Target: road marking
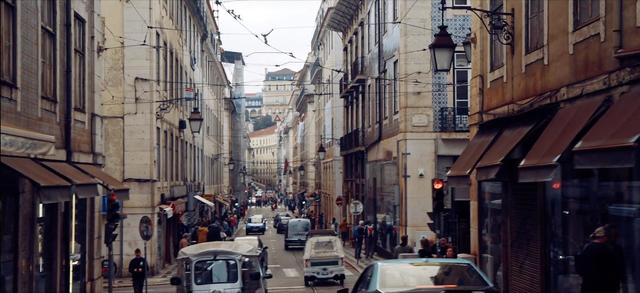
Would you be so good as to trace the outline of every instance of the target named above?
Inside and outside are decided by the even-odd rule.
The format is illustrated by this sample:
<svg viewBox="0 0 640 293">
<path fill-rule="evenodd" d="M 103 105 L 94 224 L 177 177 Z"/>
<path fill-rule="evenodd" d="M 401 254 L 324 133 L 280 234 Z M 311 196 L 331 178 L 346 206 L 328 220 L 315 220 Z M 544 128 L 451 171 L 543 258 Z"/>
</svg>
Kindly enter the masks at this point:
<svg viewBox="0 0 640 293">
<path fill-rule="evenodd" d="M 296 269 L 294 268 L 284 268 L 286 269 L 282 269 L 286 277 L 299 277 L 300 275 Z"/>
<path fill-rule="evenodd" d="M 275 264 L 269 264 L 268 266 L 269 268 L 274 267 L 281 267 L 281 265 Z"/>
</svg>

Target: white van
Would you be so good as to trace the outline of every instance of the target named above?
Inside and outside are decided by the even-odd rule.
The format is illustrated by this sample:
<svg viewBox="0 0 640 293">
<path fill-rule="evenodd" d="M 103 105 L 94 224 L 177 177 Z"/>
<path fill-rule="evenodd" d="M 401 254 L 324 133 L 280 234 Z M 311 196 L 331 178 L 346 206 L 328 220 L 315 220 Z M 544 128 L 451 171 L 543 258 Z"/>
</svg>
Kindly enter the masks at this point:
<svg viewBox="0 0 640 293">
<path fill-rule="evenodd" d="M 312 286 L 315 281 L 330 280 L 338 281 L 340 285 L 344 285 L 345 276 L 344 257 L 344 252 L 341 240 L 335 236 L 316 236 L 308 239 L 305 246 L 304 257 L 304 280 L 305 286 Z"/>
</svg>

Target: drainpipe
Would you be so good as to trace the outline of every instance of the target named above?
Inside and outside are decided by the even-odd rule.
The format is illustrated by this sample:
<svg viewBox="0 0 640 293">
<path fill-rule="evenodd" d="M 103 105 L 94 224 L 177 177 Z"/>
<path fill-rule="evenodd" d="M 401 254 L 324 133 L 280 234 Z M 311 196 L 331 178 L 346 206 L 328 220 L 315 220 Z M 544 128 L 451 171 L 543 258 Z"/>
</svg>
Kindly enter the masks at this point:
<svg viewBox="0 0 640 293">
<path fill-rule="evenodd" d="M 73 41 L 72 34 L 72 17 L 73 12 L 72 8 L 71 1 L 65 1 L 66 18 L 65 21 L 65 32 L 67 41 L 66 54 L 66 64 L 65 73 L 66 77 L 65 84 L 65 141 L 66 161 L 71 163 L 73 154 L 72 145 L 72 133 L 73 111 L 73 107 L 72 100 L 73 102 L 72 89 L 72 49 Z"/>
</svg>

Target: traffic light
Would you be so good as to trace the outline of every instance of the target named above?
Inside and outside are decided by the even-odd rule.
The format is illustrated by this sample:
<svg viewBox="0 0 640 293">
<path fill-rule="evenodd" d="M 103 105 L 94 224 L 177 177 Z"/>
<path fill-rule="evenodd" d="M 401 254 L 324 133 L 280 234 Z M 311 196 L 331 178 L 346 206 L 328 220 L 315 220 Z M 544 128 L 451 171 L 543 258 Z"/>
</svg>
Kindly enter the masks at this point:
<svg viewBox="0 0 640 293">
<path fill-rule="evenodd" d="M 104 242 L 108 247 L 117 237 L 116 229 L 122 217 L 120 213 L 120 204 L 117 199 L 115 193 L 111 193 L 108 198 L 107 205 L 107 221 L 105 224 L 105 229 Z"/>
<path fill-rule="evenodd" d="M 433 211 L 436 212 L 440 212 L 445 209 L 444 208 L 444 190 L 445 184 L 444 180 L 438 178 L 434 178 L 433 180 L 432 178 L 432 189 L 433 207 Z"/>
</svg>

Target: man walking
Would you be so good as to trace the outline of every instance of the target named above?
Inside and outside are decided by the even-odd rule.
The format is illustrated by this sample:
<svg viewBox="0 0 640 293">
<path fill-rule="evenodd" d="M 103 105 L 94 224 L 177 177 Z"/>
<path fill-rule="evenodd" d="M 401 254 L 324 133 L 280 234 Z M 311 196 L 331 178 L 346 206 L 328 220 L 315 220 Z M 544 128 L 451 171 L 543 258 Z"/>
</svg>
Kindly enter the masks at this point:
<svg viewBox="0 0 640 293">
<path fill-rule="evenodd" d="M 597 228 L 590 236 L 591 241 L 584 247 L 582 251 L 576 258 L 576 270 L 582 278 L 581 293 L 615 293 L 619 292 L 620 286 L 625 279 L 625 264 L 622 249 L 616 242 L 617 232 L 611 225 L 605 225 Z"/>
<path fill-rule="evenodd" d="M 364 221 L 360 220 L 362 221 L 359 221 L 359 225 L 354 228 L 355 249 L 355 257 L 358 263 L 361 257 L 361 252 L 364 239 L 365 235 Z"/>
<path fill-rule="evenodd" d="M 129 271 L 132 277 L 134 293 L 142 293 L 143 291 L 147 271 L 148 267 L 145 259 L 141 255 L 141 251 L 137 248 L 135 251 L 135 257 L 130 262 L 129 267 Z"/>
</svg>

